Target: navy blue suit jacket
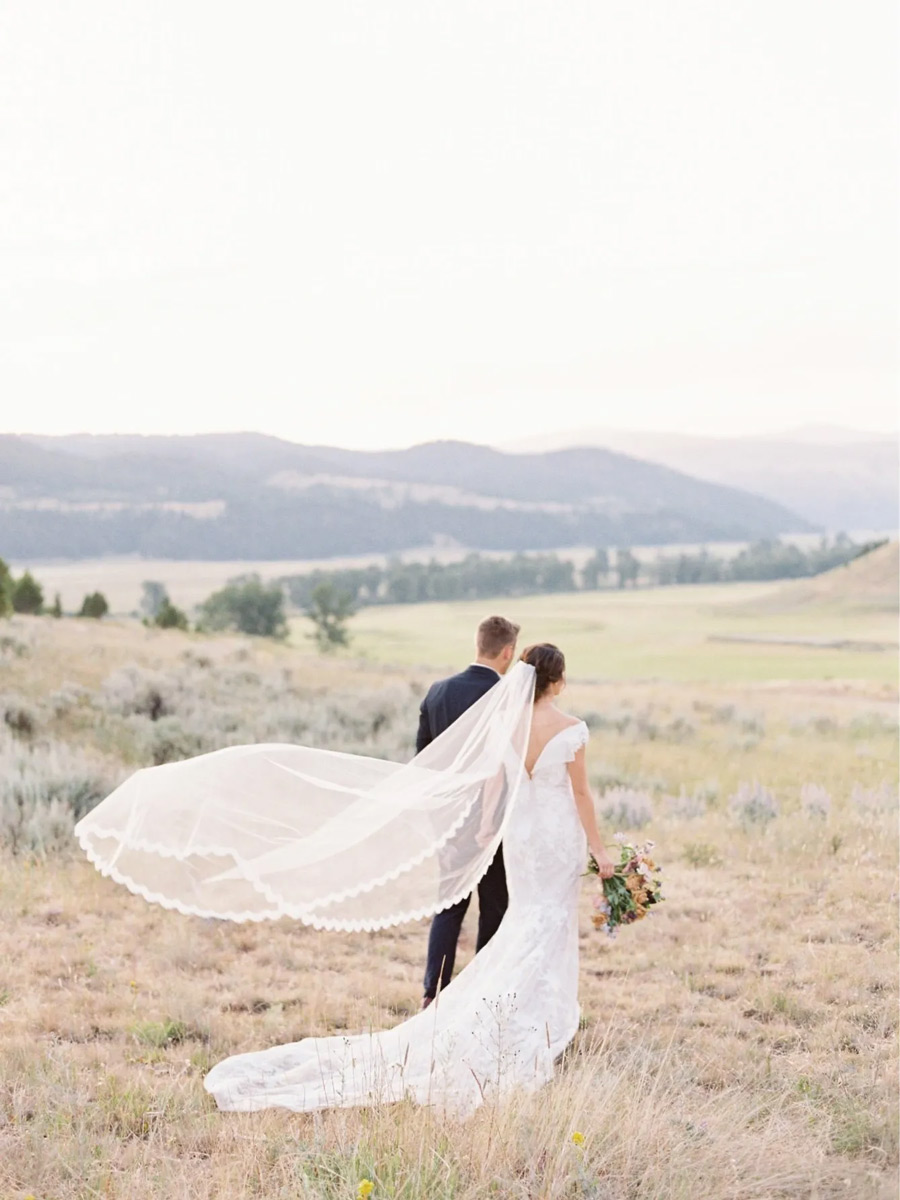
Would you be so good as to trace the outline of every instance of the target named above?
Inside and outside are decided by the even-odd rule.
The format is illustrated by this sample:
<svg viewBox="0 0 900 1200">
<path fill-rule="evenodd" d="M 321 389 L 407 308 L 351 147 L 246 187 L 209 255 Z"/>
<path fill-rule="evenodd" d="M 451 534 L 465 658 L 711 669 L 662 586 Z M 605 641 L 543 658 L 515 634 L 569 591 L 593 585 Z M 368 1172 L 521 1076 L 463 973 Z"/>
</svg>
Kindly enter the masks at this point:
<svg viewBox="0 0 900 1200">
<path fill-rule="evenodd" d="M 420 752 L 452 724 L 499 681 L 499 675 L 489 667 L 474 664 L 458 674 L 433 684 L 421 704 L 419 726 L 416 741 L 416 753 Z"/>
</svg>

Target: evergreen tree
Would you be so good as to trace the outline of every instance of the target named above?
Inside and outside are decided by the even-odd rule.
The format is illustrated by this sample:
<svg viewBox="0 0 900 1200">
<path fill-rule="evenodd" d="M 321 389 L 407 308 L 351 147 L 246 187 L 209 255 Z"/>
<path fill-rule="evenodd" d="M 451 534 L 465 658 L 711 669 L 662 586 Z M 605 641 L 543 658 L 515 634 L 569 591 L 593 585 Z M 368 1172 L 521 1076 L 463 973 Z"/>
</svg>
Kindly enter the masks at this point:
<svg viewBox="0 0 900 1200">
<path fill-rule="evenodd" d="M 85 596 L 82 605 L 81 609 L 78 615 L 85 618 L 100 619 L 108 613 L 109 609 L 108 603 L 104 595 L 98 591 Z"/>
<path fill-rule="evenodd" d="M 43 589 L 27 570 L 12 586 L 11 597 L 12 607 L 16 613 L 36 615 L 42 613 L 44 600 Z"/>
<path fill-rule="evenodd" d="M 7 563 L 0 557 L 0 618 L 7 616 L 12 612 L 12 596 L 13 580 Z"/>
<path fill-rule="evenodd" d="M 582 582 L 585 589 L 596 590 L 600 585 L 601 580 L 605 581 L 609 572 L 609 556 L 607 550 L 601 547 L 596 549 L 594 553 L 584 566 L 582 570 Z"/>
<path fill-rule="evenodd" d="M 639 561 L 628 547 L 617 549 L 616 558 L 616 571 L 618 578 L 618 586 L 621 590 L 629 584 L 636 584 L 640 568 Z"/>
<path fill-rule="evenodd" d="M 153 624 L 162 629 L 174 628 L 187 631 L 188 627 L 188 620 L 187 615 L 173 604 L 167 597 L 164 603 L 155 614 Z"/>
<path fill-rule="evenodd" d="M 51 616 L 58 619 L 63 616 L 63 612 L 60 593 L 56 591 L 53 604 L 48 611 Z"/>
</svg>

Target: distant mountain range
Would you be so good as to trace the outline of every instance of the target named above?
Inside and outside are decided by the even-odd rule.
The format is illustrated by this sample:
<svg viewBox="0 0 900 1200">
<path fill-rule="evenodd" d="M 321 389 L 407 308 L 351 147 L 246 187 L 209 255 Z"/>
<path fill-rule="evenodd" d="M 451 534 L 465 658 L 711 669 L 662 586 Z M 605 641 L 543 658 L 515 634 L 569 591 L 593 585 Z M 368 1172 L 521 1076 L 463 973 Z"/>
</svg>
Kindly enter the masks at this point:
<svg viewBox="0 0 900 1200">
<path fill-rule="evenodd" d="M 576 447 L 604 447 L 667 466 L 705 480 L 739 487 L 774 500 L 829 531 L 898 529 L 898 441 L 895 433 L 870 433 L 821 424 L 769 436 L 730 438 L 688 436 L 674 433 L 647 433 L 596 428 L 557 433 L 546 437 L 523 439 L 504 448 L 509 450 L 530 452 Z"/>
<path fill-rule="evenodd" d="M 630 545 L 747 540 L 812 529 L 814 525 L 782 505 L 732 486 L 721 486 L 608 449 L 581 448 L 539 453 L 509 454 L 483 446 L 454 442 L 431 443 L 400 451 L 363 452 L 304 446 L 257 434 L 237 433 L 190 437 L 78 436 L 66 437 L 0 436 L 0 556 L 19 561 L 131 554 L 170 559 L 299 559 L 455 545 L 481 550 L 547 549 L 569 545 Z"/>
</svg>

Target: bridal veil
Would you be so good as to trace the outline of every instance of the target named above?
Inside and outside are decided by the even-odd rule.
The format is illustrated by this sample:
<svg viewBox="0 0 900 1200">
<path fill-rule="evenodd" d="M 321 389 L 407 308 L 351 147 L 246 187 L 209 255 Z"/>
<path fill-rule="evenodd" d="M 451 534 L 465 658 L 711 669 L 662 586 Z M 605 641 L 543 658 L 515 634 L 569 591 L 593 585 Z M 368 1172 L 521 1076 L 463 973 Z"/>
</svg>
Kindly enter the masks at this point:
<svg viewBox="0 0 900 1200">
<path fill-rule="evenodd" d="M 469 894 L 494 857 L 522 779 L 532 711 L 534 670 L 521 662 L 415 759 L 405 764 L 300 746 L 276 744 L 232 747 L 180 762 L 139 770 L 78 823 L 74 834 L 97 869 L 146 899 L 187 914 L 244 922 L 289 916 L 321 929 L 372 930 L 431 915 Z"/>
</svg>

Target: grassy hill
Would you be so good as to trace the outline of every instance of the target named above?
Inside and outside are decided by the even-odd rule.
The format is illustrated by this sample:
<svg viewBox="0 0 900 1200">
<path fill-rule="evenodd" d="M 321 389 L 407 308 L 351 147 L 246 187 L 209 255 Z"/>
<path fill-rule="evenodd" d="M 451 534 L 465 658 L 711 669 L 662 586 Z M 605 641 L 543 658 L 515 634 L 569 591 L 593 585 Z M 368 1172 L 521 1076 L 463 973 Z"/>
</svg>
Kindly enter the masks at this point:
<svg viewBox="0 0 900 1200">
<path fill-rule="evenodd" d="M 580 449 L 521 455 L 460 443 L 435 443 L 392 452 L 362 453 L 324 447 L 307 447 L 256 434 L 231 434 L 181 438 L 94 437 L 50 438 L 0 437 L 0 555 L 10 559 L 85 558 L 130 554 L 151 558 L 222 560 L 300 559 L 376 552 L 389 553 L 422 546 L 454 544 L 484 550 L 550 549 L 561 545 L 637 545 L 749 540 L 811 529 L 809 523 L 778 504 L 739 489 L 701 481 L 680 472 L 608 450 Z"/>
<path fill-rule="evenodd" d="M 785 611 L 768 603 L 779 585 L 753 583 L 706 585 L 552 595 L 447 604 L 406 605 L 363 609 L 351 622 L 356 651 L 376 661 L 432 666 L 436 670 L 455 669 L 469 660 L 473 627 L 488 611 L 498 611 L 522 624 L 522 644 L 545 639 L 559 644 L 567 655 L 571 678 L 611 680 L 644 679 L 680 683 L 779 680 L 868 680 L 890 688 L 896 685 L 897 610 L 872 611 L 834 604 L 822 607 L 796 605 Z M 302 619 L 293 622 L 294 638 L 304 638 L 309 623 Z"/>
<path fill-rule="evenodd" d="M 882 611 L 896 615 L 900 602 L 900 543 L 891 542 L 847 564 L 809 579 L 795 580 L 781 586 L 771 593 L 762 604 L 769 610 L 826 607 L 842 606 L 847 609 Z"/>
</svg>

